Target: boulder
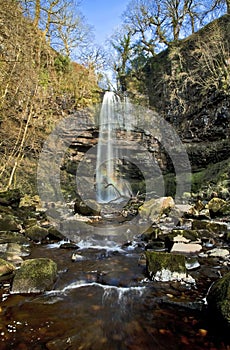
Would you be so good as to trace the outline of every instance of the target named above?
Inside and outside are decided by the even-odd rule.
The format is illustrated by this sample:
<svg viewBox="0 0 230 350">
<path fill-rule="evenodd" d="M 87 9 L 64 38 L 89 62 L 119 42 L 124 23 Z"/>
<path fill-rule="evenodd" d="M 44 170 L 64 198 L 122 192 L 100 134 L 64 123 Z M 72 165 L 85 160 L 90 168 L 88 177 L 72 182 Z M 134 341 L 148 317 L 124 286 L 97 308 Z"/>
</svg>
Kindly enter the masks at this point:
<svg viewBox="0 0 230 350">
<path fill-rule="evenodd" d="M 50 259 L 46 258 L 38 258 L 34 259 L 29 259 L 23 262 L 19 270 L 17 270 L 14 278 L 11 292 L 15 294 L 30 293 L 39 293 L 51 289 L 57 277 L 57 266 L 55 262 Z"/>
<path fill-rule="evenodd" d="M 165 282 L 170 281 L 179 281 L 186 280 L 187 276 L 186 271 L 185 260 L 185 256 L 180 254 L 175 254 L 160 252 L 150 251 L 146 251 L 146 262 L 147 270 L 149 277 L 153 280 Z"/>
<path fill-rule="evenodd" d="M 56 227 L 52 226 L 48 228 L 48 235 L 51 240 L 55 240 L 59 241 L 64 239 L 65 237 Z"/>
<path fill-rule="evenodd" d="M 175 207 L 175 203 L 172 197 L 163 197 L 155 199 L 155 198 L 145 202 L 142 206 L 139 207 L 139 213 L 142 219 L 148 219 L 154 222 L 160 218 L 163 214 L 167 214 L 168 215 L 172 209 L 173 208 Z"/>
<path fill-rule="evenodd" d="M 33 225 L 35 226 L 28 227 L 25 231 L 25 236 L 27 237 L 31 240 L 35 242 L 42 242 L 40 241 L 45 240 L 49 233 L 47 229 L 39 226 L 40 225 Z"/>
<path fill-rule="evenodd" d="M 208 306 L 211 312 L 214 313 L 213 318 L 217 317 L 219 321 L 220 320 L 228 327 L 230 328 L 230 271 L 226 274 L 212 285 L 212 286 L 207 297 Z"/>
</svg>

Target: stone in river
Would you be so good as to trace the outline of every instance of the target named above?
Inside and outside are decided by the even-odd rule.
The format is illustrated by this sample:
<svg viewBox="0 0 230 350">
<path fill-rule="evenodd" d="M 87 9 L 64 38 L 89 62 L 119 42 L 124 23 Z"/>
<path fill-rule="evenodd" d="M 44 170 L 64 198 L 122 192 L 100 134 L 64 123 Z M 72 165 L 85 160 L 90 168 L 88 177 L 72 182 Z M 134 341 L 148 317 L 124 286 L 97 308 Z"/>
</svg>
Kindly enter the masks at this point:
<svg viewBox="0 0 230 350">
<path fill-rule="evenodd" d="M 57 277 L 57 266 L 55 262 L 50 259 L 46 258 L 39 258 L 35 259 L 29 259 L 23 262 L 19 270 L 17 270 L 14 278 L 11 292 L 15 294 L 30 293 L 39 293 L 51 289 Z"/>
<path fill-rule="evenodd" d="M 185 262 L 185 256 L 180 254 L 175 254 L 159 252 L 150 251 L 146 251 L 146 261 L 147 269 L 150 279 L 157 281 L 165 282 L 172 281 L 185 281 L 193 283 L 196 282 L 189 276 L 187 276 Z"/>
</svg>

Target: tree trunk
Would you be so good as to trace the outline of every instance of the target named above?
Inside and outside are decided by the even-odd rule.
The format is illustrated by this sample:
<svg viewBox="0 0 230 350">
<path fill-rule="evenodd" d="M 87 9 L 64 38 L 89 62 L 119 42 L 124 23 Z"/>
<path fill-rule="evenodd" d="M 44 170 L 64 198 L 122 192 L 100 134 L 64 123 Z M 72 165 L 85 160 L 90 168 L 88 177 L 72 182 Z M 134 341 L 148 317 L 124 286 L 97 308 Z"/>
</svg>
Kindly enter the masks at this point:
<svg viewBox="0 0 230 350">
<path fill-rule="evenodd" d="M 35 9 L 35 15 L 33 23 L 34 24 L 36 28 L 38 28 L 39 20 L 40 20 L 41 6 L 40 0 L 36 0 Z"/>
</svg>

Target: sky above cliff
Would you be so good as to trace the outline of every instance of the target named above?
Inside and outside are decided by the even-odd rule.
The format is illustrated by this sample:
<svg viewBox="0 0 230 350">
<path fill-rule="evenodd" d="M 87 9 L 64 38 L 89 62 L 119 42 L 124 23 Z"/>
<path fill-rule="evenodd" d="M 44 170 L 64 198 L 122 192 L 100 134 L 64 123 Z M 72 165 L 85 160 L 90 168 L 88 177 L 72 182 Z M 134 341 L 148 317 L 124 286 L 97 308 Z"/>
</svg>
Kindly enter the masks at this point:
<svg viewBox="0 0 230 350">
<path fill-rule="evenodd" d="M 102 44 L 110 37 L 114 29 L 122 22 L 121 16 L 130 0 L 81 0 L 81 7 L 83 15 L 86 17 L 88 23 L 94 27 L 95 38 L 96 44 Z"/>
</svg>

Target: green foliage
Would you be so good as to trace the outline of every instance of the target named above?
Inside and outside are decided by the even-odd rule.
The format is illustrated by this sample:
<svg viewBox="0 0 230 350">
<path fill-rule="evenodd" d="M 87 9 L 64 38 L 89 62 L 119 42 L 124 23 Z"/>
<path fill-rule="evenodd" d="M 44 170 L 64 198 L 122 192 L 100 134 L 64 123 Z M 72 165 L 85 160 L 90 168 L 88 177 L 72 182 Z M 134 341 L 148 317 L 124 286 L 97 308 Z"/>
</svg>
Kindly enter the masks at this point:
<svg viewBox="0 0 230 350">
<path fill-rule="evenodd" d="M 61 73 L 65 73 L 69 72 L 70 68 L 70 64 L 71 62 L 69 57 L 60 54 L 55 58 L 54 63 L 54 65 L 57 72 Z"/>
</svg>

